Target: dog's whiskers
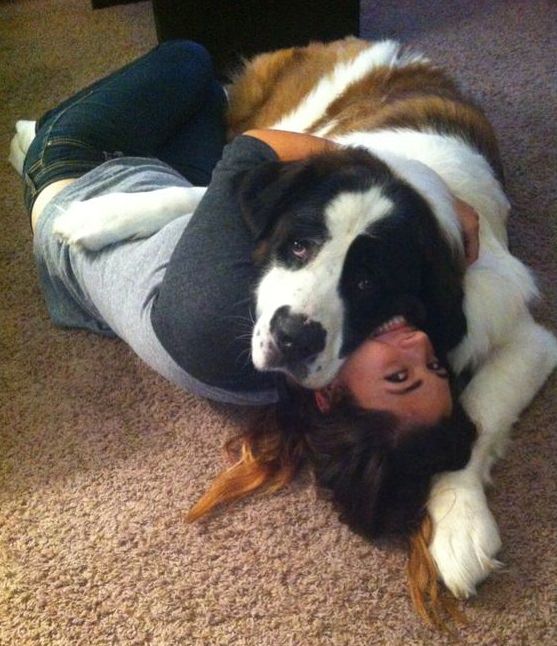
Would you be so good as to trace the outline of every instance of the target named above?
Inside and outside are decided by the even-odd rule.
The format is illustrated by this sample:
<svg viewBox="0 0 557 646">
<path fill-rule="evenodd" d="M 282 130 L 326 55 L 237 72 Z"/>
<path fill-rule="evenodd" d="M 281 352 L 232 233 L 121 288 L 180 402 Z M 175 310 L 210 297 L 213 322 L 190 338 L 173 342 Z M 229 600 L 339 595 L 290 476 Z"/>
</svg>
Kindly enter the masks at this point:
<svg viewBox="0 0 557 646">
<path fill-rule="evenodd" d="M 252 314 L 250 310 L 250 316 L 248 317 L 244 315 L 230 315 L 225 317 L 225 319 L 230 321 L 234 321 L 237 326 L 243 333 L 236 338 L 239 339 L 246 339 L 251 337 L 255 323 Z"/>
<path fill-rule="evenodd" d="M 251 349 L 250 347 L 246 347 L 239 353 L 237 359 L 237 363 L 241 363 L 241 367 L 244 368 L 248 366 L 250 364 L 251 360 Z"/>
</svg>

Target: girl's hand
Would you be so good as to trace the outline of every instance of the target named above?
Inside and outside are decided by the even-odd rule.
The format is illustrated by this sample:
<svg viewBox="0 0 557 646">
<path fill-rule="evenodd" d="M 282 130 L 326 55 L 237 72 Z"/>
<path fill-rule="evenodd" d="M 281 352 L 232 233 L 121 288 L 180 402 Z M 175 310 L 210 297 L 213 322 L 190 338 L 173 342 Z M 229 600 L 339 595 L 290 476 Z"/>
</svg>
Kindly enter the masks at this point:
<svg viewBox="0 0 557 646">
<path fill-rule="evenodd" d="M 479 251 L 479 216 L 475 209 L 465 202 L 455 197 L 454 200 L 455 210 L 460 221 L 463 239 L 465 255 L 466 266 L 469 266 L 478 259 Z"/>
</svg>

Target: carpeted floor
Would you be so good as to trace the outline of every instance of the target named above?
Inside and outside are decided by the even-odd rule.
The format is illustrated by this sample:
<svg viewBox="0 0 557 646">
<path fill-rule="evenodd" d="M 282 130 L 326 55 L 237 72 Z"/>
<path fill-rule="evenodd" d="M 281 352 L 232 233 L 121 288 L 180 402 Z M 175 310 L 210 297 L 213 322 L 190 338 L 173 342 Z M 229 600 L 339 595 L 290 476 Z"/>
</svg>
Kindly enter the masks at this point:
<svg viewBox="0 0 557 646">
<path fill-rule="evenodd" d="M 29 228 L 23 210 L 19 180 L 6 163 L 0 167 L 1 266 L 0 551 L 0 644 L 121 644 L 297 645 L 442 644 L 451 641 L 425 628 L 413 614 L 405 591 L 404 554 L 389 546 L 370 546 L 341 527 L 328 503 L 317 498 L 308 478 L 301 478 L 280 495 L 245 502 L 203 523 L 188 527 L 182 517 L 220 468 L 222 443 L 245 421 L 246 412 L 209 404 L 174 388 L 145 367 L 123 344 L 80 332 L 56 330 L 49 322 L 35 281 Z M 537 309 L 540 320 L 557 329 L 555 227 L 557 10 L 553 0 L 363 2 L 362 34 L 367 37 L 394 36 L 423 48 L 433 59 L 447 65 L 485 106 L 499 133 L 514 212 L 509 232 L 515 253 L 537 271 L 546 300 Z M 556 463 L 557 380 L 554 376 L 517 426 L 508 456 L 497 466 L 491 500 L 505 542 L 501 557 L 508 567 L 481 587 L 477 598 L 465 604 L 470 625 L 460 630 L 454 641 L 469 644 L 557 644 Z M 19 117 L 36 118 L 56 101 L 150 48 L 156 42 L 150 4 L 144 2 L 93 12 L 87 0 L 3 0 L 0 5 L 0 149 L 7 155 L 12 126 Z"/>
</svg>

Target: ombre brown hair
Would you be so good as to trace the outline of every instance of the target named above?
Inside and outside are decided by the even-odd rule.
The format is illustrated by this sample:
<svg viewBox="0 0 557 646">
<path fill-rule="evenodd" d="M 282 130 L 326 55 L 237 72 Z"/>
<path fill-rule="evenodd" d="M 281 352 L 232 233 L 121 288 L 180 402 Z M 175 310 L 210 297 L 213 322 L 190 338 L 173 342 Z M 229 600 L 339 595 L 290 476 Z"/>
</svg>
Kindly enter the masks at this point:
<svg viewBox="0 0 557 646">
<path fill-rule="evenodd" d="M 227 448 L 235 463 L 217 477 L 209 489 L 188 514 L 188 521 L 194 521 L 219 505 L 245 496 L 258 490 L 275 491 L 289 483 L 303 465 L 308 465 L 314 474 L 317 485 L 329 494 L 341 521 L 370 541 L 386 535 L 402 536 L 408 541 L 408 575 L 410 595 L 417 612 L 429 623 L 440 628 L 447 627 L 446 618 L 457 620 L 462 618 L 453 603 L 440 592 L 436 569 L 428 549 L 432 534 L 432 525 L 425 509 L 432 477 L 439 472 L 461 469 L 468 461 L 477 431 L 459 404 L 455 403 L 450 417 L 432 426 L 409 426 L 390 412 L 365 410 L 357 406 L 349 394 L 345 392 L 329 411 L 323 412 L 316 406 L 313 392 L 285 383 L 279 404 L 262 410 L 245 432 L 228 441 Z"/>
</svg>

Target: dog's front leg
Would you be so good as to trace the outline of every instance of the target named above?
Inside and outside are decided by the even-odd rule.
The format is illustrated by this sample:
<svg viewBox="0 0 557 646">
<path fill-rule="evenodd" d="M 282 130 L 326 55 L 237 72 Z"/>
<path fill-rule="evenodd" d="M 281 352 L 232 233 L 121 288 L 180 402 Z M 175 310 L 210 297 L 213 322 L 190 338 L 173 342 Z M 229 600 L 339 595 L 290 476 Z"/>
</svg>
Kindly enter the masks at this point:
<svg viewBox="0 0 557 646">
<path fill-rule="evenodd" d="M 455 596 L 467 597 L 475 593 L 477 584 L 487 577 L 499 564 L 494 558 L 501 546 L 497 525 L 488 507 L 483 485 L 489 481 L 491 465 L 502 455 L 513 423 L 534 397 L 557 364 L 557 341 L 551 333 L 537 324 L 527 315 L 516 327 L 507 343 L 493 352 L 476 374 L 462 395 L 463 406 L 477 426 L 479 435 L 467 467 L 463 470 L 441 474 L 434 482 L 428 503 L 428 510 L 432 518 L 434 527 L 430 551 L 443 581 Z"/>
<path fill-rule="evenodd" d="M 109 245 L 126 240 L 148 237 L 176 218 L 194 211 L 206 191 L 206 187 L 169 187 L 152 191 L 131 193 L 111 193 L 80 202 L 74 202 L 56 218 L 53 228 L 54 234 L 71 244 L 79 245 L 87 249 L 97 251 Z"/>
</svg>

